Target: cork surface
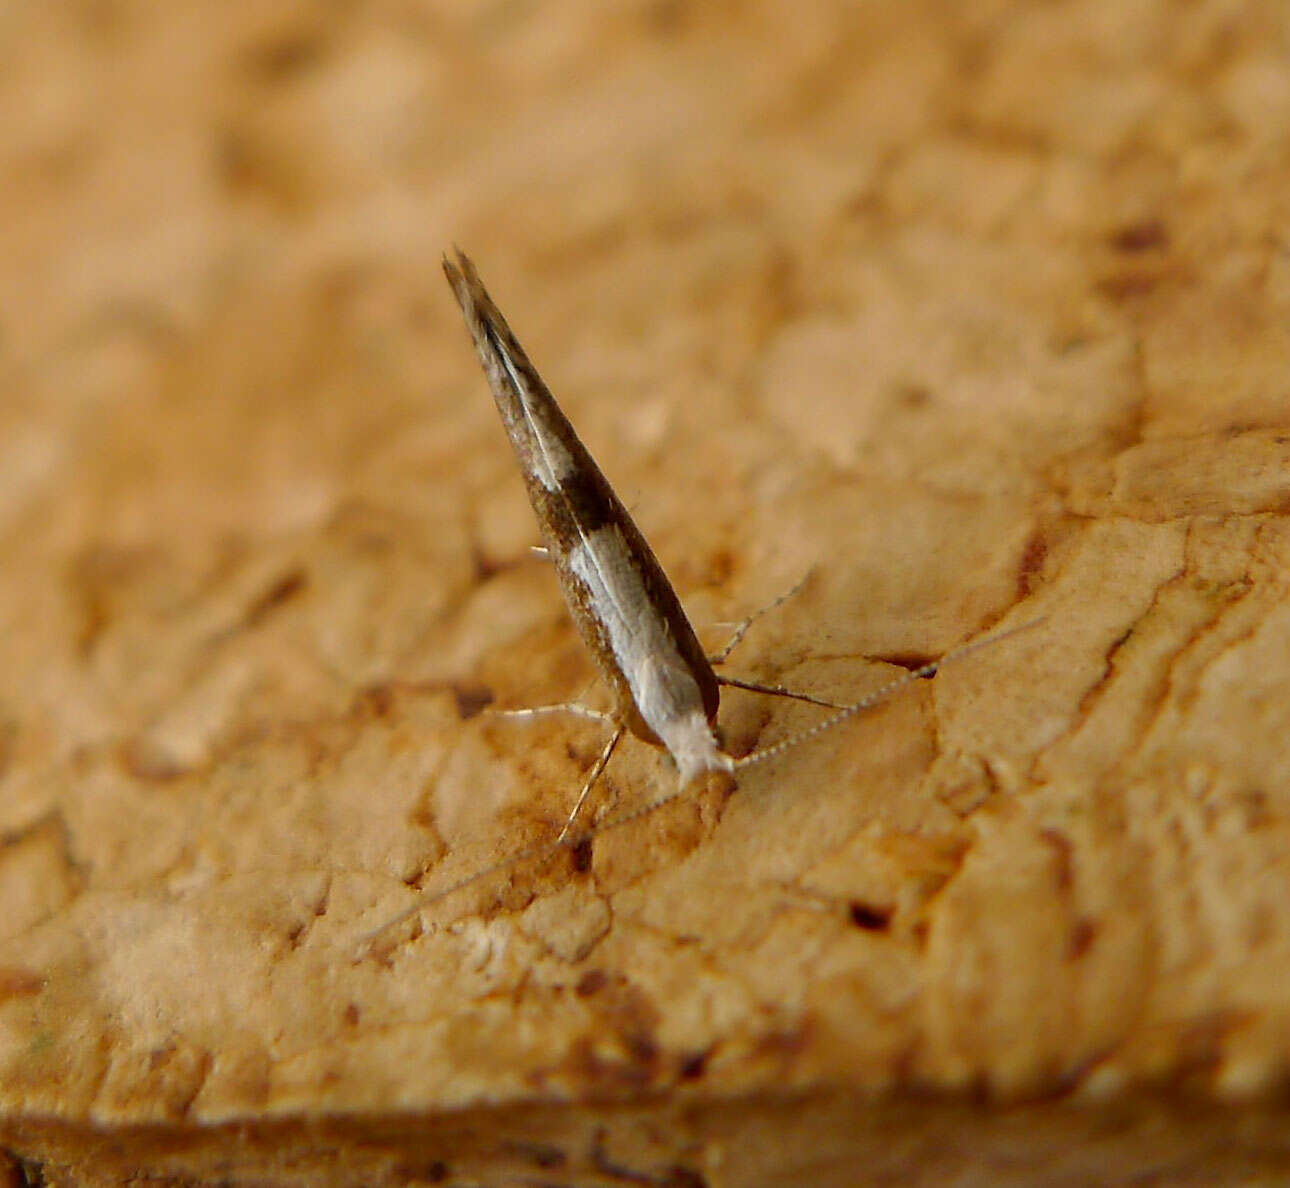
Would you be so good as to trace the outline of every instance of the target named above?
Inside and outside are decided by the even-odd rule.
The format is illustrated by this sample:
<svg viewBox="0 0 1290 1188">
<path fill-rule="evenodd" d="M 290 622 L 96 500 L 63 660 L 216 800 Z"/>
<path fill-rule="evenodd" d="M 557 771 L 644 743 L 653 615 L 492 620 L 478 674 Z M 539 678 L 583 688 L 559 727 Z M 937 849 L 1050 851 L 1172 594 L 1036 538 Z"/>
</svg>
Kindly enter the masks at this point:
<svg viewBox="0 0 1290 1188">
<path fill-rule="evenodd" d="M 616 4 L 142 5 L 11 5 L 0 18 L 0 369 L 0 1086 L 0 1178 L 56 1184 L 761 1183 L 900 1183 L 1278 1183 L 1290 1167 L 1279 1095 L 1290 1069 L 1290 308 L 1289 21 L 1278 3 Z M 520 864 L 438 903 L 358 960 L 358 939 L 430 891 L 556 833 L 604 736 L 585 721 L 499 721 L 490 710 L 572 699 L 605 704 L 548 572 L 510 452 L 437 262 L 452 242 L 465 246 L 549 384 L 654 546 L 706 643 L 810 573 L 802 592 L 753 627 L 728 670 L 846 701 L 967 640 L 1042 616 L 1041 625 L 973 655 L 865 717 L 746 775 L 724 809 L 683 803 L 596 838 L 588 851 Z M 732 753 L 768 745 L 817 719 L 818 710 L 729 691 L 720 720 Z M 618 813 L 673 787 L 665 757 L 632 741 L 616 757 L 592 811 Z"/>
</svg>

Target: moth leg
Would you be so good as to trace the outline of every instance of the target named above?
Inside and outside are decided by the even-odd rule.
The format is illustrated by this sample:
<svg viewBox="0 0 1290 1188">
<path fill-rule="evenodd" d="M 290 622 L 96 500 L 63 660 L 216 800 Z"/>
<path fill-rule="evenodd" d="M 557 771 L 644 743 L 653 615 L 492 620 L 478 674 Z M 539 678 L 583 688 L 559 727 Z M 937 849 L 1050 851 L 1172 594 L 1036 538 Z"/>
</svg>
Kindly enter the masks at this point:
<svg viewBox="0 0 1290 1188">
<path fill-rule="evenodd" d="M 563 843 L 572 829 L 591 790 L 603 772 L 625 731 L 624 725 L 617 724 L 600 755 L 590 770 L 584 782 L 574 807 L 570 813 L 556 841 L 557 845 Z"/>
<path fill-rule="evenodd" d="M 567 714 L 589 720 L 606 723 L 616 721 L 612 715 L 577 703 L 557 703 L 534 707 L 515 709 L 488 710 L 489 716 L 519 719 L 531 719 L 559 713 Z"/>
<path fill-rule="evenodd" d="M 762 683 L 715 674 L 718 684 L 764 694 L 783 697 L 833 709 L 849 709 L 849 703 L 841 703 L 788 689 L 779 685 Z"/>
<path fill-rule="evenodd" d="M 551 561 L 551 555 L 550 551 L 547 547 L 540 545 L 533 545 L 529 547 L 529 554 L 534 560 Z"/>
<path fill-rule="evenodd" d="M 737 623 L 733 632 L 721 649 L 708 657 L 709 663 L 714 666 L 722 665 L 743 639 L 750 627 L 764 615 L 777 609 L 801 591 L 814 572 L 813 567 L 791 588 L 766 605 L 755 611 Z"/>
</svg>

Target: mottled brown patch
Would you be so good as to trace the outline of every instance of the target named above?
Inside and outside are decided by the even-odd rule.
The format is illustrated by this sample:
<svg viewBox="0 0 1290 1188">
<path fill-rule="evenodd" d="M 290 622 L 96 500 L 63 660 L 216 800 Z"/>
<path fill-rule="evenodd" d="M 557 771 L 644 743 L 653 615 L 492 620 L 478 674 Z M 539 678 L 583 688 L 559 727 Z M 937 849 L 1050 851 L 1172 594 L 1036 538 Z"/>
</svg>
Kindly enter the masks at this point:
<svg viewBox="0 0 1290 1188">
<path fill-rule="evenodd" d="M 715 550 L 709 556 L 705 568 L 704 579 L 706 584 L 714 586 L 723 586 L 729 583 L 735 574 L 737 567 L 737 560 L 733 552 L 725 548 Z"/>
<path fill-rule="evenodd" d="M 678 1078 L 684 1081 L 688 1081 L 700 1079 L 706 1071 L 709 1053 L 705 1052 L 696 1052 L 683 1057 L 678 1065 Z"/>
<path fill-rule="evenodd" d="M 1123 302 L 1148 296 L 1157 288 L 1160 278 L 1156 272 L 1145 270 L 1126 270 L 1099 279 L 1096 286 L 1099 293 L 1112 301 Z"/>
<path fill-rule="evenodd" d="M 849 906 L 849 914 L 852 924 L 866 931 L 885 931 L 889 925 L 892 913 L 892 908 L 873 905 L 854 900 Z"/>
<path fill-rule="evenodd" d="M 895 397 L 900 406 L 908 410 L 920 410 L 926 407 L 931 403 L 933 398 L 931 390 L 924 385 L 912 382 L 899 385 L 895 391 Z"/>
<path fill-rule="evenodd" d="M 307 573 L 302 569 L 294 569 L 283 575 L 253 600 L 243 613 L 242 621 L 245 628 L 257 626 L 274 611 L 304 592 L 308 584 Z"/>
<path fill-rule="evenodd" d="M 568 1155 L 564 1150 L 551 1144 L 521 1141 L 509 1141 L 502 1145 L 506 1153 L 543 1170 L 549 1170 L 565 1167 L 568 1163 Z"/>
<path fill-rule="evenodd" d="M 187 774 L 189 769 L 155 741 L 145 736 L 137 736 L 123 742 L 118 749 L 118 757 L 122 767 L 132 777 L 149 782 L 164 783 L 178 779 Z"/>
<path fill-rule="evenodd" d="M 1087 918 L 1081 918 L 1076 920 L 1072 928 L 1068 939 L 1067 956 L 1069 960 L 1078 960 L 1088 952 L 1096 938 L 1097 930 L 1096 922 Z"/>
<path fill-rule="evenodd" d="M 592 1092 L 613 1094 L 638 1091 L 650 1086 L 654 1081 L 658 1063 L 657 1050 L 649 1039 L 643 1038 L 624 1044 L 609 1044 L 585 1038 L 576 1043 L 565 1064 L 566 1070 L 574 1076 L 578 1082 Z"/>
<path fill-rule="evenodd" d="M 395 701 L 395 687 L 389 683 L 380 683 L 367 686 L 360 691 L 355 700 L 355 708 L 359 715 L 380 719 L 389 717 Z"/>
<path fill-rule="evenodd" d="M 1036 530 L 1028 539 L 1022 553 L 1018 568 L 1017 589 L 1019 597 L 1024 598 L 1030 595 L 1037 584 L 1037 580 L 1042 571 L 1049 552 L 1048 542 L 1042 531 Z"/>
<path fill-rule="evenodd" d="M 757 1051 L 762 1054 L 791 1059 L 807 1049 L 808 1041 L 807 1027 L 805 1025 L 792 1029 L 771 1030 L 761 1037 L 757 1046 Z"/>
<path fill-rule="evenodd" d="M 446 1182 L 450 1178 L 451 1170 L 447 1162 L 441 1159 L 433 1159 L 426 1162 L 402 1162 L 392 1169 L 397 1183 L 412 1185 L 423 1183 L 437 1184 Z"/>
<path fill-rule="evenodd" d="M 578 986 L 578 991 L 594 1012 L 597 1023 L 592 1032 L 579 1043 L 564 1064 L 566 1070 L 595 1090 L 611 1093 L 637 1089 L 656 1082 L 664 1071 L 664 1061 L 655 1034 L 660 1018 L 657 1006 L 642 990 L 621 976 L 612 976 L 598 970 L 588 972 Z"/>
<path fill-rule="evenodd" d="M 37 971 L 17 966 L 0 966 L 0 1002 L 12 999 L 36 996 L 43 990 L 46 980 L 45 976 Z"/>
<path fill-rule="evenodd" d="M 591 836 L 580 838 L 570 849 L 570 863 L 573 871 L 579 874 L 585 874 L 591 869 L 593 860 L 593 844 Z"/>
<path fill-rule="evenodd" d="M 626 1162 L 624 1157 L 611 1155 L 606 1146 L 606 1131 L 598 1128 L 592 1141 L 587 1158 L 591 1166 L 599 1175 L 614 1183 L 645 1185 L 651 1188 L 707 1188 L 708 1181 L 698 1169 L 679 1162 L 661 1170 L 656 1166 L 637 1166 Z"/>
<path fill-rule="evenodd" d="M 479 715 L 495 698 L 493 690 L 486 685 L 463 682 L 454 682 L 452 686 L 458 717 L 465 722 Z"/>
<path fill-rule="evenodd" d="M 655 34 L 661 37 L 676 36 L 684 30 L 687 7 L 681 0 L 656 0 L 644 10 L 644 17 L 647 27 Z"/>
<path fill-rule="evenodd" d="M 1136 253 L 1168 247 L 1168 233 L 1165 225 L 1159 218 L 1151 218 L 1126 224 L 1112 232 L 1109 237 L 1109 242 L 1115 250 L 1126 253 Z"/>
<path fill-rule="evenodd" d="M 324 45 L 322 38 L 312 31 L 293 31 L 253 47 L 243 55 L 240 67 L 253 82 L 261 84 L 277 84 L 299 75 L 318 63 L 322 57 Z"/>
<path fill-rule="evenodd" d="M 1047 828 L 1040 831 L 1040 836 L 1051 849 L 1054 859 L 1054 877 L 1058 889 L 1063 892 L 1068 892 L 1074 883 L 1073 844 L 1069 838 L 1056 829 Z"/>
</svg>

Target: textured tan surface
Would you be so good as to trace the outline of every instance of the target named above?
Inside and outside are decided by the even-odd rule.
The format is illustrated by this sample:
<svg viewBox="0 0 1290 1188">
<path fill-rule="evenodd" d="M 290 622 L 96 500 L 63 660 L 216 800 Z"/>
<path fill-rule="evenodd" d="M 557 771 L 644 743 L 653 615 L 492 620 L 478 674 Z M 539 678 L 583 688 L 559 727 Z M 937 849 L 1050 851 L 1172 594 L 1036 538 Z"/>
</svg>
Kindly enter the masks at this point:
<svg viewBox="0 0 1290 1188">
<path fill-rule="evenodd" d="M 9 5 L 0 21 L 0 943 L 0 1138 L 52 1184 L 218 1183 L 901 1183 L 1278 1182 L 1290 1167 L 1276 1095 L 1290 1068 L 1290 379 L 1290 23 L 1279 3 L 631 4 L 137 5 Z M 972 657 L 866 719 L 749 774 L 717 823 L 681 808 L 597 840 L 590 872 L 557 861 L 472 887 L 356 965 L 353 941 L 414 897 L 554 829 L 599 741 L 585 724 L 501 724 L 476 711 L 583 695 L 590 674 L 547 571 L 524 555 L 536 535 L 502 433 L 437 265 L 451 241 L 466 247 L 710 637 L 816 567 L 806 591 L 750 633 L 733 669 L 847 697 L 988 628 L 1046 614 L 1045 626 Z M 736 693 L 722 710 L 731 747 L 764 746 L 813 716 Z M 611 769 L 620 808 L 670 786 L 666 763 L 632 744 Z"/>
</svg>

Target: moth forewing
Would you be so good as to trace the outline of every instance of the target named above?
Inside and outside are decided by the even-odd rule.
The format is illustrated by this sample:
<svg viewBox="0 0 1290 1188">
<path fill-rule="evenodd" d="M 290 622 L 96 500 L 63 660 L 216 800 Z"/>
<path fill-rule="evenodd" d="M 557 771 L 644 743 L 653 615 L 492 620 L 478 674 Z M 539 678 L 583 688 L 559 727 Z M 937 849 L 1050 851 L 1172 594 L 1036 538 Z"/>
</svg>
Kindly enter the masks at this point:
<svg viewBox="0 0 1290 1188">
<path fill-rule="evenodd" d="M 572 617 L 592 657 L 613 693 L 618 721 L 640 739 L 666 749 L 676 763 L 682 784 L 706 772 L 730 773 L 733 761 L 719 750 L 713 730 L 719 699 L 719 684 L 701 644 L 657 558 L 554 399 L 480 281 L 470 260 L 458 251 L 455 261 L 444 257 L 444 271 L 461 308 L 520 467 L 536 518 Z"/>
</svg>

